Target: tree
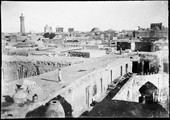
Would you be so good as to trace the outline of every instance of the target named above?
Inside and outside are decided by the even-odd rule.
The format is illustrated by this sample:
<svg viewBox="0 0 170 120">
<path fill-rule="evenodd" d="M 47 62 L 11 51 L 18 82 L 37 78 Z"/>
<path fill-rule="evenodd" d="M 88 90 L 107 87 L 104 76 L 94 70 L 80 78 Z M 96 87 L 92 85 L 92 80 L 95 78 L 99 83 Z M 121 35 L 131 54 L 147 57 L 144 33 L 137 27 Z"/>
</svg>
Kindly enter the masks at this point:
<svg viewBox="0 0 170 120">
<path fill-rule="evenodd" d="M 53 39 L 55 36 L 54 32 L 53 34 L 52 32 L 49 37 L 49 39 Z"/>
<path fill-rule="evenodd" d="M 47 33 L 49 32 L 43 34 L 45 35 L 42 35 L 46 38 L 52 39 L 56 36 L 55 35 L 54 33 Z"/>
<path fill-rule="evenodd" d="M 43 36 L 46 38 L 49 38 L 49 34 L 50 35 L 48 32 L 46 34 L 45 32 Z"/>
</svg>

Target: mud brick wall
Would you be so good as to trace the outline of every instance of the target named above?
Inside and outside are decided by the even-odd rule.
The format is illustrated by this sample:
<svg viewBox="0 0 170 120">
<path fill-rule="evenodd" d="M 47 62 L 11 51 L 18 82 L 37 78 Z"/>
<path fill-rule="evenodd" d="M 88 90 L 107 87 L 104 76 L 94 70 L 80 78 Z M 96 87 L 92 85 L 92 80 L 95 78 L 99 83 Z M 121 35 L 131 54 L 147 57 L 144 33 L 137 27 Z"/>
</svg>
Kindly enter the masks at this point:
<svg viewBox="0 0 170 120">
<path fill-rule="evenodd" d="M 2 68 L 3 70 L 3 79 L 7 82 L 14 81 L 12 80 L 17 80 L 23 78 L 27 78 L 32 76 L 36 76 L 42 74 L 46 72 L 55 70 L 55 69 L 71 65 L 71 62 L 58 62 L 42 61 L 38 61 L 34 62 L 28 61 L 29 62 L 17 61 L 12 61 L 8 62 L 3 62 Z"/>
<path fill-rule="evenodd" d="M 8 52 L 4 52 L 8 55 L 15 55 L 24 56 L 28 56 L 28 52 L 24 51 L 19 51 L 15 52 L 7 51 Z"/>
</svg>

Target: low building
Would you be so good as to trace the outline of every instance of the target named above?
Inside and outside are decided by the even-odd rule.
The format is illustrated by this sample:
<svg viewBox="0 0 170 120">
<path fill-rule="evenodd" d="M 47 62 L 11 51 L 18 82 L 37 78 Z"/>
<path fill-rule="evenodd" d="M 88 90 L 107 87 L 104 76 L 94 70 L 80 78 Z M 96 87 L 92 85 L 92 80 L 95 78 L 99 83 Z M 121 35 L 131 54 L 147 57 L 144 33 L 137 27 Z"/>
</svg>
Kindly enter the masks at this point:
<svg viewBox="0 0 170 120">
<path fill-rule="evenodd" d="M 151 44 L 153 43 L 149 42 L 145 42 L 138 40 L 128 40 L 126 39 L 124 40 L 125 39 L 117 41 L 117 50 L 121 50 L 119 49 L 123 50 L 130 49 L 133 51 L 146 51 L 150 52 L 151 50 Z"/>
<path fill-rule="evenodd" d="M 69 33 L 74 32 L 74 28 L 68 28 L 68 31 Z"/>
<path fill-rule="evenodd" d="M 93 45 L 85 44 L 81 44 L 81 48 L 82 47 L 86 49 L 93 50 L 99 50 L 100 46 L 101 45 Z"/>
<path fill-rule="evenodd" d="M 80 42 L 83 41 L 87 41 L 91 38 L 89 37 L 78 37 L 73 36 L 69 37 L 66 37 L 66 42 L 69 41 L 70 42 L 76 40 Z"/>
<path fill-rule="evenodd" d="M 64 42 L 63 43 L 64 46 L 69 47 L 80 47 L 81 45 L 82 44 L 90 39 L 88 38 L 90 37 L 66 37 Z"/>
<path fill-rule="evenodd" d="M 16 44 L 12 45 L 17 48 L 28 47 L 37 47 L 38 46 L 35 42 L 31 42 L 30 41 L 26 42 L 17 42 Z"/>
<path fill-rule="evenodd" d="M 80 42 L 66 42 L 65 44 L 64 42 L 64 47 L 80 47 Z"/>
<path fill-rule="evenodd" d="M 70 57 L 78 57 L 89 58 L 93 58 L 100 57 L 106 55 L 106 51 L 104 50 L 89 50 L 85 49 L 87 50 L 78 50 L 70 51 L 68 52 Z"/>
<path fill-rule="evenodd" d="M 59 45 L 60 47 L 61 43 L 62 45 L 65 39 L 65 35 L 63 34 L 56 34 L 54 38 L 52 39 L 46 38 L 42 38 L 43 43 L 45 46 L 56 45 L 58 46 Z"/>
<path fill-rule="evenodd" d="M 102 44 L 102 40 L 97 40 L 93 39 L 91 40 L 87 39 L 82 41 L 81 40 L 81 44 L 82 46 L 87 45 L 101 45 Z"/>
<path fill-rule="evenodd" d="M 142 29 L 135 31 L 135 37 L 137 38 L 150 37 L 150 30 L 146 30 L 148 29 L 144 30 L 146 29 Z"/>
<path fill-rule="evenodd" d="M 135 42 L 135 50 L 138 51 L 144 51 L 151 52 L 151 42 Z"/>
<path fill-rule="evenodd" d="M 136 39 L 136 40 L 122 39 L 120 39 L 114 42 L 116 46 L 117 50 L 121 50 L 119 49 L 124 50 L 129 49 L 133 51 L 136 49 L 135 43 L 137 42 L 141 42 L 140 41 Z"/>
<path fill-rule="evenodd" d="M 64 28 L 62 27 L 56 27 L 56 32 L 64 32 Z"/>
<path fill-rule="evenodd" d="M 58 70 L 53 71 L 51 72 L 45 73 L 39 76 L 33 77 L 28 78 L 13 82 L 8 85 L 8 88 L 5 94 L 6 95 L 11 94 L 15 92 L 16 84 L 20 85 L 25 88 L 26 86 L 30 90 L 30 95 L 28 94 L 29 98 L 31 98 L 31 95 L 37 94 L 38 98 L 37 102 L 31 103 L 31 105 L 25 105 L 22 107 L 15 107 L 14 111 L 10 111 L 10 114 L 15 118 L 27 116 L 28 112 L 32 111 L 37 108 L 37 109 L 41 106 L 43 106 L 55 98 L 57 99 L 58 97 L 59 96 L 63 98 L 70 107 L 69 112 L 73 114 L 70 116 L 77 117 L 81 115 L 81 114 L 87 110 L 93 109 L 91 108 L 93 107 L 89 105 L 94 101 L 99 101 L 106 93 L 109 84 L 115 80 L 113 79 L 115 79 L 126 74 L 132 70 L 132 63 L 129 58 L 117 58 L 117 56 L 108 55 L 108 56 L 101 57 L 87 61 L 81 64 L 77 64 L 63 68 L 61 70 L 61 75 L 62 77 L 61 81 L 58 81 L 58 77 L 56 73 L 58 73 Z M 64 107 L 66 106 L 61 106 L 65 109 L 68 109 Z M 16 112 L 21 114 L 15 114 Z M 9 87 L 10 85 L 13 87 Z M 8 114 L 5 115 L 8 116 Z"/>
</svg>

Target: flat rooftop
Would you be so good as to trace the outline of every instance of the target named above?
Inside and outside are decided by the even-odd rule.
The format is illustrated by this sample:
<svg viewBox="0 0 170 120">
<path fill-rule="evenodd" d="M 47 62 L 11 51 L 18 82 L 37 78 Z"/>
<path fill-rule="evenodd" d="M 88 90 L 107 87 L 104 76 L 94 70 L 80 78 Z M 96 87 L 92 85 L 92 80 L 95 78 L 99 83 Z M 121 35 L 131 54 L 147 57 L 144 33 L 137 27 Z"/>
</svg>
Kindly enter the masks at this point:
<svg viewBox="0 0 170 120">
<path fill-rule="evenodd" d="M 127 58 L 118 58 L 117 55 L 112 55 L 106 55 L 102 57 L 87 59 L 83 63 L 75 64 L 65 67 L 61 69 L 62 77 L 63 82 L 58 82 L 58 70 L 57 70 L 42 74 L 40 76 L 36 76 L 18 80 L 10 83 L 5 86 L 9 89 L 5 89 L 3 96 L 4 95 L 12 95 L 14 91 L 15 87 L 15 84 L 18 83 L 23 84 L 21 83 L 25 80 L 34 81 L 40 86 L 42 94 L 41 99 L 42 100 L 44 100 L 51 97 L 50 96 L 54 93 L 56 93 L 59 91 L 63 88 L 73 83 L 74 83 L 74 81 L 92 72 L 93 71 L 100 69 L 107 66 L 109 64 L 113 63 L 113 61 L 117 63 L 118 62 L 122 61 L 124 59 L 126 62 Z"/>
<path fill-rule="evenodd" d="M 36 92 L 33 91 L 32 95 L 27 96 L 30 97 L 36 93 L 37 94 L 39 99 L 38 103 L 36 103 L 30 106 L 25 106 L 21 108 L 19 107 L 14 107 L 15 111 L 26 112 L 32 111 L 33 110 L 45 104 L 52 99 L 66 90 L 69 86 L 73 85 L 74 87 L 76 81 L 94 71 L 99 70 L 109 65 L 113 64 L 117 64 L 120 62 L 125 62 L 130 57 L 126 54 L 127 55 L 122 55 L 108 54 L 110 55 L 105 55 L 101 57 L 95 58 L 85 59 L 87 60 L 82 63 L 76 64 L 74 64 L 70 66 L 64 67 L 61 69 L 62 77 L 63 82 L 59 82 L 58 79 L 58 70 L 56 70 L 46 73 L 42 74 L 39 76 L 35 76 L 27 78 L 25 78 L 15 81 L 11 82 L 7 84 L 3 84 L 2 87 L 3 91 L 2 96 L 12 96 L 15 92 L 16 84 L 22 84 L 26 80 L 34 82 L 38 85 L 35 90 Z M 10 108 L 12 107 L 11 105 Z"/>
<path fill-rule="evenodd" d="M 106 51 L 104 50 L 99 50 L 87 49 L 83 49 L 81 50 L 72 50 L 75 52 L 87 52 L 91 53 L 91 52 L 95 53 L 96 52 L 97 53 L 105 51 L 104 52 Z"/>
<path fill-rule="evenodd" d="M 138 39 L 131 39 L 133 40 L 125 39 L 119 39 L 114 41 L 119 42 L 130 42 L 128 43 L 135 42 L 140 42 L 140 40 Z"/>
</svg>

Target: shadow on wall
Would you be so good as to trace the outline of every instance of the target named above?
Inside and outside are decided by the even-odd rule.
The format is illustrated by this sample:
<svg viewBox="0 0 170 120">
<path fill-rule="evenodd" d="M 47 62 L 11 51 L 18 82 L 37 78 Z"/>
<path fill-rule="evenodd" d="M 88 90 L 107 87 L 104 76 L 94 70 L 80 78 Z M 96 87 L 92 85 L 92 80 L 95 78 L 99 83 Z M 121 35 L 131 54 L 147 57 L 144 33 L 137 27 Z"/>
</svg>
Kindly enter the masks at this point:
<svg viewBox="0 0 170 120">
<path fill-rule="evenodd" d="M 1 107 L 5 107 L 9 106 L 14 103 L 14 101 L 12 97 L 8 95 L 5 95 L 4 97 L 3 95 L 4 99 L 5 100 L 1 101 Z"/>
<path fill-rule="evenodd" d="M 46 117 L 45 114 L 47 110 L 50 103 L 48 103 L 44 106 L 41 106 L 38 108 L 28 113 L 27 112 L 26 118 L 45 118 Z M 56 96 L 58 97 L 53 99 L 53 100 L 57 100 L 60 101 L 61 105 L 63 108 L 65 113 L 65 117 L 68 118 L 72 118 L 72 110 L 73 112 L 71 104 L 68 103 L 64 98 L 65 97 L 63 97 L 59 95 L 60 96 Z"/>
<path fill-rule="evenodd" d="M 4 95 L 6 96 L 2 96 L 4 97 L 6 102 L 13 103 L 14 101 L 12 97 L 8 95 Z"/>
<path fill-rule="evenodd" d="M 156 86 L 149 82 L 145 83 L 139 90 L 140 94 L 141 92 L 141 97 L 139 97 L 139 102 L 142 103 L 147 103 L 151 104 L 154 103 L 158 103 L 158 88 Z"/>
</svg>

